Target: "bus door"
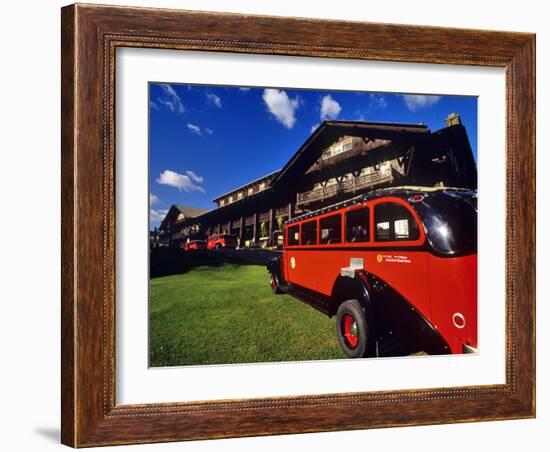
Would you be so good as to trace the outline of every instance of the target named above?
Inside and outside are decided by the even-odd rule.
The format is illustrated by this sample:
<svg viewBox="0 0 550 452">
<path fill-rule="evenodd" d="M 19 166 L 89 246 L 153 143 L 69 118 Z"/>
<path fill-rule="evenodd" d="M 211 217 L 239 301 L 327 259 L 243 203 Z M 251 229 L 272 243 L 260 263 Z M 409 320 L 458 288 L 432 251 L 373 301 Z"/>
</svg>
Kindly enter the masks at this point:
<svg viewBox="0 0 550 452">
<path fill-rule="evenodd" d="M 424 245 L 425 237 L 417 216 L 403 200 L 399 199 L 395 201 L 377 201 L 372 208 L 372 228 L 374 236 L 373 253 L 369 253 L 368 266 L 369 271 L 379 277 L 387 283 L 425 316 L 431 317 L 429 266 L 428 268 L 428 252 L 420 246 Z"/>
</svg>

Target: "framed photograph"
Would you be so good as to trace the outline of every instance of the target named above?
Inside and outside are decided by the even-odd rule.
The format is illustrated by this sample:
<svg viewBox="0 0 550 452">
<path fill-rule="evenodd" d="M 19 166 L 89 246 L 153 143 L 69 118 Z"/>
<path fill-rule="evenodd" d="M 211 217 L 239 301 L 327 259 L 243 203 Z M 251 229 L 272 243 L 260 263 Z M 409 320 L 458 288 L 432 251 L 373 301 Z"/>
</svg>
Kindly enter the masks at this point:
<svg viewBox="0 0 550 452">
<path fill-rule="evenodd" d="M 532 34 L 76 4 L 62 8 L 62 443 L 78 447 L 523 418 L 535 417 L 535 38 Z"/>
</svg>

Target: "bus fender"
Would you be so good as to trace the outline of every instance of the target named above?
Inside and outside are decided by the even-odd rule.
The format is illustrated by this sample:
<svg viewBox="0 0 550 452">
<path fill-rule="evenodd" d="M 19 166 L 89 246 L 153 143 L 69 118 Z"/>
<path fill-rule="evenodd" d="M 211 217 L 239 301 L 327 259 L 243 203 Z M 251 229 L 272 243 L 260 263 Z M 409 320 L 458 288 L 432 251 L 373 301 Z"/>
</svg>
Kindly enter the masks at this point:
<svg viewBox="0 0 550 452">
<path fill-rule="evenodd" d="M 373 307 L 373 303 L 374 301 L 371 295 L 368 279 L 363 272 L 355 271 L 353 278 L 349 275 L 339 275 L 333 285 L 331 293 L 329 312 L 329 316 L 334 316 L 336 313 L 340 304 L 345 301 L 351 299 L 356 299 L 360 304 L 366 316 Z"/>
<path fill-rule="evenodd" d="M 425 352 L 431 355 L 444 354 L 450 353 L 450 348 L 439 332 L 423 314 L 418 311 L 413 305 L 386 282 L 374 275 L 364 270 L 356 271 L 356 278 L 363 282 L 368 291 L 370 298 L 370 306 L 371 312 L 376 320 L 380 356 L 401 356 L 419 352 Z"/>
<path fill-rule="evenodd" d="M 267 269 L 270 274 L 276 276 L 278 279 L 278 281 L 283 281 L 282 274 L 282 257 L 281 255 L 277 255 L 268 262 L 266 266 Z"/>
</svg>

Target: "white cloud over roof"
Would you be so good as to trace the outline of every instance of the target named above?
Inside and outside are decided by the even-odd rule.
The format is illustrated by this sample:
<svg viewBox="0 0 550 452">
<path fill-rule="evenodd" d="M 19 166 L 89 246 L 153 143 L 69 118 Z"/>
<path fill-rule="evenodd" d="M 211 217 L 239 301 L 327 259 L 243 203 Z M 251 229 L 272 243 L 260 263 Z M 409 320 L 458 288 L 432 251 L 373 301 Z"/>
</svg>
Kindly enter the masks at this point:
<svg viewBox="0 0 550 452">
<path fill-rule="evenodd" d="M 340 113 L 342 109 L 339 103 L 335 100 L 329 95 L 325 95 L 322 99 L 321 104 L 320 115 L 320 119 L 323 120 L 329 119 L 333 119 L 337 118 Z"/>
<path fill-rule="evenodd" d="M 300 101 L 298 97 L 291 99 L 284 90 L 272 89 L 265 89 L 262 97 L 270 113 L 272 113 L 279 122 L 289 129 L 292 129 L 296 121 L 295 111 L 299 107 Z"/>
</svg>

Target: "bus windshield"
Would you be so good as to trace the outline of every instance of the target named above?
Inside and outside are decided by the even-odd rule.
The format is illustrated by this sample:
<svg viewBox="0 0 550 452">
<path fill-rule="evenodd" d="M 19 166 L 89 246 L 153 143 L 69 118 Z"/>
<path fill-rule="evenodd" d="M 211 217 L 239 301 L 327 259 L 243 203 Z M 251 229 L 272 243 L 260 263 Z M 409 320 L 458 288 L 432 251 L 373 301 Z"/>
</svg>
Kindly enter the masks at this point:
<svg viewBox="0 0 550 452">
<path fill-rule="evenodd" d="M 445 255 L 471 254 L 477 252 L 477 199 L 473 197 L 451 196 L 428 196 L 421 202 L 414 205 L 418 212 L 424 224 L 428 240 L 436 252 Z"/>
</svg>

